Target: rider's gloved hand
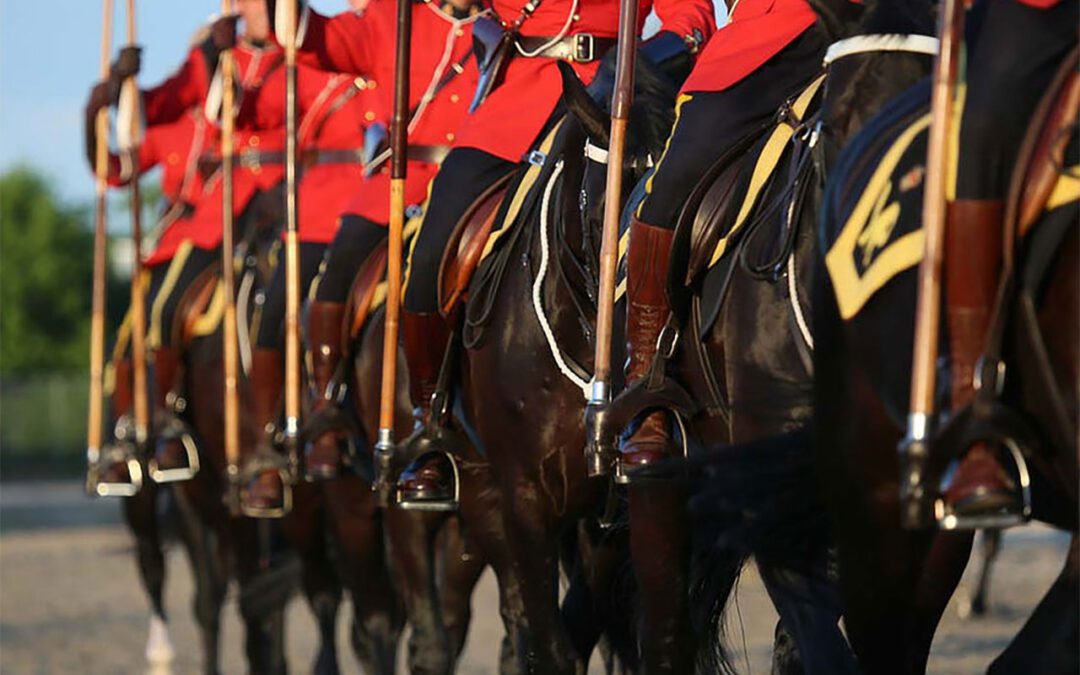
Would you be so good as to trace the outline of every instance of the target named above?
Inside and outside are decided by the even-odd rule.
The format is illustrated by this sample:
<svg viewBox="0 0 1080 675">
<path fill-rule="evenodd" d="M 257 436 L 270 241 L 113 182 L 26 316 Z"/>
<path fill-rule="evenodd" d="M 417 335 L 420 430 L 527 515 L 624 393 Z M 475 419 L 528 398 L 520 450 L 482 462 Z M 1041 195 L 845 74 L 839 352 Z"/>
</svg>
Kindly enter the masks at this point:
<svg viewBox="0 0 1080 675">
<path fill-rule="evenodd" d="M 639 50 L 640 55 L 665 74 L 680 83 L 686 79 L 693 65 L 693 58 L 701 43 L 700 35 L 688 38 L 669 31 L 662 30 L 642 44 Z"/>
<path fill-rule="evenodd" d="M 214 48 L 220 52 L 232 49 L 237 45 L 237 24 L 239 19 L 239 15 L 230 15 L 216 19 L 212 24 L 210 30 L 210 38 Z"/>
<path fill-rule="evenodd" d="M 137 76 L 141 69 L 141 47 L 132 45 L 121 48 L 116 59 L 112 65 L 110 73 L 110 78 L 122 81 Z"/>
</svg>

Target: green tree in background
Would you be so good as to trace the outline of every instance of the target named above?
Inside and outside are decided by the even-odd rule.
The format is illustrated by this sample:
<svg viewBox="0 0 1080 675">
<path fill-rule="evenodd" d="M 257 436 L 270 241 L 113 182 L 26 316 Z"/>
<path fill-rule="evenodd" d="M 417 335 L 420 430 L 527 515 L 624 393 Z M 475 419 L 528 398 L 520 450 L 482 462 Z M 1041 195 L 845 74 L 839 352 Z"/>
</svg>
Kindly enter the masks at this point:
<svg viewBox="0 0 1080 675">
<path fill-rule="evenodd" d="M 31 169 L 19 168 L 0 176 L 0 376 L 36 372 L 81 369 L 87 366 L 92 283 L 93 239 L 89 213 L 85 208 L 74 208 L 58 203 L 46 180 Z M 125 285 L 109 279 L 109 325 L 115 325 L 117 316 L 126 308 Z"/>
</svg>

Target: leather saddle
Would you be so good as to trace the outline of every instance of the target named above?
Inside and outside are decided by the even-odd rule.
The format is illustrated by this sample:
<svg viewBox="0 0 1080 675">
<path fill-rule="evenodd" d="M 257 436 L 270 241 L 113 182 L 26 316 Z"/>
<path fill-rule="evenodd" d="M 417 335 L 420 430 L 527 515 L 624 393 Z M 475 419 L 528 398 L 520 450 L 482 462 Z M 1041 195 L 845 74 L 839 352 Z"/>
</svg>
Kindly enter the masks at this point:
<svg viewBox="0 0 1080 675">
<path fill-rule="evenodd" d="M 220 323 L 220 312 L 215 311 L 216 300 L 220 294 L 220 264 L 215 264 L 202 271 L 184 291 L 179 300 L 172 329 L 175 345 L 188 345 L 196 338 L 211 334 Z"/>
<path fill-rule="evenodd" d="M 343 324 L 343 348 L 358 338 L 371 314 L 377 305 L 375 301 L 381 286 L 385 282 L 388 257 L 388 249 L 384 246 L 378 246 L 360 265 L 350 289 L 345 316 L 351 318 Z"/>
<path fill-rule="evenodd" d="M 1080 178 L 1070 174 L 1070 167 L 1064 167 L 1066 149 L 1075 136 L 1080 110 L 1080 48 L 1075 48 L 1063 63 L 1053 84 L 1041 102 L 1033 117 L 1038 123 L 1031 128 L 1021 151 L 1023 169 L 1016 172 L 1013 178 L 1011 208 L 1015 209 L 1008 221 L 1015 224 L 1017 238 L 1026 236 L 1044 212 L 1060 205 L 1062 200 L 1071 201 L 1076 197 L 1076 184 L 1071 191 L 1068 186 L 1070 181 L 1074 184 L 1080 183 Z"/>
<path fill-rule="evenodd" d="M 489 237 L 493 230 L 503 201 L 516 172 L 511 172 L 499 179 L 479 196 L 466 211 L 455 227 L 444 253 L 438 276 L 439 281 L 438 294 L 441 312 L 447 316 L 451 314 L 457 304 L 463 300 L 470 281 L 482 258 Z"/>
</svg>

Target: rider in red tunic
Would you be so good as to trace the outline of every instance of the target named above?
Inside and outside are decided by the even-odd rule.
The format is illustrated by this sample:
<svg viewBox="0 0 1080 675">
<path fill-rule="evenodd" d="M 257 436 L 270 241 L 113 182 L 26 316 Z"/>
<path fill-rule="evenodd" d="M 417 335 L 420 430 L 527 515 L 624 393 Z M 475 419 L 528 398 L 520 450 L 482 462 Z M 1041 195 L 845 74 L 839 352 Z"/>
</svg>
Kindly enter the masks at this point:
<svg viewBox="0 0 1080 675">
<path fill-rule="evenodd" d="M 519 35 L 512 46 L 514 51 L 500 82 L 472 112 L 453 139 L 454 147 L 432 185 L 430 205 L 410 255 L 401 325 L 411 381 L 419 381 L 414 391 L 425 395 L 413 403 L 422 409 L 425 420 L 430 416 L 430 399 L 450 331 L 439 311 L 436 276 L 447 241 L 465 209 L 494 182 L 519 166 L 549 120 L 562 93 L 562 80 L 556 61 L 567 61 L 581 80 L 588 84 L 597 73 L 603 53 L 613 45 L 618 28 L 618 0 L 548 0 L 527 4 L 518 0 L 493 0 L 491 10 L 502 25 L 519 25 Z M 694 53 L 712 34 L 715 28 L 713 3 L 708 0 L 642 0 L 640 10 L 641 22 L 653 8 L 663 24 L 661 33 L 649 41 L 657 54 Z M 454 491 L 452 459 L 445 452 L 426 452 L 402 472 L 397 485 L 401 501 L 431 508 L 451 508 Z M 407 443 L 424 439 L 417 432 Z M 650 43 L 643 47 L 649 58 Z"/>
<path fill-rule="evenodd" d="M 975 367 L 984 349 L 998 286 L 1001 261 L 1004 202 L 1021 143 L 1037 105 L 1067 54 L 1077 45 L 1078 3 L 1064 0 L 979 0 L 969 12 L 967 44 L 966 93 L 960 122 L 958 167 L 949 198 L 945 246 L 944 281 L 945 315 L 951 364 L 952 408 L 967 406 L 974 398 Z M 1023 505 L 1015 482 L 999 462 L 1000 450 L 979 442 L 967 451 L 942 495 L 952 513 L 961 517 L 1020 515 Z"/>
<path fill-rule="evenodd" d="M 670 313 L 665 290 L 673 233 L 681 208 L 703 174 L 735 144 L 773 118 L 783 102 L 805 88 L 820 71 L 826 45 L 822 31 L 815 27 L 816 16 L 805 0 L 739 0 L 727 24 L 720 28 L 705 48 L 684 85 L 676 106 L 676 121 L 664 153 L 646 187 L 647 194 L 631 222 L 627 265 L 627 385 L 644 376 L 652 363 L 660 333 Z M 665 457 L 669 449 L 670 432 L 667 414 L 659 410 L 646 416 L 620 448 L 621 475 L 626 476 L 638 468 Z"/>
<path fill-rule="evenodd" d="M 365 122 L 370 128 L 365 155 L 378 159 L 367 166 L 370 174 L 354 186 L 353 196 L 340 211 L 340 227 L 311 291 L 306 334 L 316 396 L 311 407 L 322 421 L 316 423 L 321 429 L 334 426 L 323 423 L 334 418 L 333 402 L 323 395 L 342 357 L 342 337 L 348 295 L 358 268 L 385 242 L 389 213 L 389 163 L 382 143 L 392 108 L 394 47 L 396 39 L 396 6 L 394 0 L 373 0 L 362 10 L 329 18 L 306 10 L 301 21 L 300 62 L 362 76 L 365 88 L 360 97 Z M 478 79 L 473 57 L 471 28 L 479 13 L 470 1 L 455 0 L 440 7 L 433 3 L 413 4 L 410 107 L 412 111 L 407 177 L 405 189 L 406 204 L 415 209 L 425 200 L 429 184 L 465 116 Z M 340 462 L 341 429 L 320 434 L 307 445 L 305 464 L 308 471 L 332 473 Z"/>
<path fill-rule="evenodd" d="M 201 191 L 201 178 L 197 169 L 197 160 L 203 148 L 212 142 L 213 135 L 200 110 L 193 109 L 174 123 L 148 127 L 138 147 L 138 154 L 110 155 L 108 173 L 109 186 L 120 187 L 157 166 L 161 167 L 162 208 L 156 226 L 162 233 L 153 253 L 143 261 L 148 275 L 148 291 L 146 295 L 146 314 L 148 321 L 147 349 L 151 350 L 155 374 L 153 432 L 157 446 L 171 445 L 179 441 L 176 419 L 167 401 L 176 384 L 175 380 L 180 361 L 179 349 L 172 345 L 171 317 L 176 304 L 163 302 L 169 294 L 161 292 L 168 276 L 169 263 L 183 243 L 190 223 L 188 218 Z M 118 430 L 130 425 L 129 415 L 132 398 L 132 369 L 129 352 L 130 340 L 125 340 L 113 355 L 114 384 L 112 398 L 112 413 Z M 93 166 L 96 142 L 94 119 L 98 105 L 93 98 L 87 108 L 86 129 L 88 158 Z M 176 459 L 172 464 L 159 465 L 163 468 L 173 468 L 183 462 L 182 448 L 173 448 Z M 115 437 L 133 438 L 133 434 L 118 432 Z"/>
<path fill-rule="evenodd" d="M 212 86 L 221 48 L 235 38 L 221 37 L 234 31 L 234 20 L 225 19 L 200 34 L 183 65 L 163 83 L 143 92 L 142 101 L 148 129 L 137 161 L 112 158 L 113 182 L 121 183 L 159 163 L 163 166 L 162 188 L 172 205 L 164 214 L 163 232 L 153 253 L 144 261 L 150 272 L 148 344 L 154 351 L 157 419 L 176 420 L 164 402 L 175 386 L 182 354 L 174 324 L 177 307 L 185 289 L 205 270 L 218 261 L 222 227 L 222 200 L 220 172 L 211 170 L 219 142 L 214 124 L 208 120 L 208 113 L 216 113 L 215 99 L 220 103 L 220 85 Z M 284 135 L 280 132 L 238 134 L 233 213 L 240 216 L 256 194 L 281 181 L 281 163 L 264 165 L 258 161 L 266 149 L 283 148 Z M 281 63 L 280 49 L 268 44 L 269 28 L 262 2 L 239 3 L 246 35 L 235 51 L 238 65 L 240 97 L 257 89 L 266 73 Z M 88 120 L 102 107 L 116 103 L 121 81 L 139 69 L 139 48 L 124 48 L 109 80 L 96 86 L 87 109 Z M 167 469 L 186 461 L 174 435 L 159 436 L 155 454 L 160 468 Z M 176 426 L 166 422 L 166 431 Z M 118 375 L 117 383 L 127 380 Z"/>
<path fill-rule="evenodd" d="M 366 95 L 368 89 L 365 79 L 298 66 L 297 78 L 298 137 L 300 180 L 297 188 L 300 271 L 300 292 L 310 285 L 338 228 L 339 215 L 350 201 L 363 178 L 361 141 L 371 107 Z M 286 283 L 283 246 L 277 249 L 277 264 L 258 318 L 250 377 L 256 428 L 262 429 L 275 426 L 281 407 L 285 364 L 283 356 Z M 253 456 L 244 457 L 249 466 L 242 473 L 253 478 L 245 493 L 245 504 L 264 510 L 279 507 L 282 493 L 279 470 L 283 465 L 283 458 L 271 448 L 273 433 L 267 433 L 260 439 Z M 284 123 L 286 82 L 284 71 L 279 70 L 269 77 L 248 111 L 243 111 L 238 122 L 242 126 L 278 128 Z"/>
</svg>

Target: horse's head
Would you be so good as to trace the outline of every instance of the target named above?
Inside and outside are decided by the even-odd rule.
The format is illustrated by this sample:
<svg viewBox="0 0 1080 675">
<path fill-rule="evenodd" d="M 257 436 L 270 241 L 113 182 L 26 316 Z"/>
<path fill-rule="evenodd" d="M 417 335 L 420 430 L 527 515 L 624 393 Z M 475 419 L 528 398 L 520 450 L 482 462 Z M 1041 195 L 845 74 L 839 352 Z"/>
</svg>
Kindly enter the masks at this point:
<svg viewBox="0 0 1080 675">
<path fill-rule="evenodd" d="M 568 65 L 559 63 L 563 78 L 563 101 L 574 123 L 580 126 L 586 140 L 585 164 L 583 169 L 580 196 L 581 213 L 586 229 L 599 229 L 603 219 L 607 166 L 607 151 L 610 140 L 610 106 L 614 77 L 614 60 L 606 59 L 593 83 L 587 88 Z M 624 193 L 621 197 L 624 202 L 629 193 L 661 154 L 674 120 L 674 105 L 677 86 L 645 58 L 638 58 L 635 65 L 634 98 L 628 129 L 624 166 Z"/>
<path fill-rule="evenodd" d="M 868 0 L 860 4 L 847 0 L 809 0 L 831 45 L 826 60 L 829 73 L 821 115 L 834 147 L 839 148 L 892 98 L 928 74 L 933 61 L 931 37 L 935 34 L 934 4 L 929 0 Z"/>
</svg>

